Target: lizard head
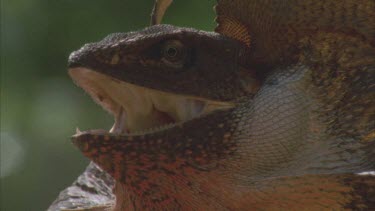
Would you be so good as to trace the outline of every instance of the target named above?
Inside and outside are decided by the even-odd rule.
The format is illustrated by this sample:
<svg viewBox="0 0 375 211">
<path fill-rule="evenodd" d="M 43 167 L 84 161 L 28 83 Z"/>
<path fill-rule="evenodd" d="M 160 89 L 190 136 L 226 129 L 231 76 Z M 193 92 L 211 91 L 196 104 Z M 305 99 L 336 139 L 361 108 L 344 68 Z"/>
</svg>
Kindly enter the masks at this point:
<svg viewBox="0 0 375 211">
<path fill-rule="evenodd" d="M 99 42 L 88 44 L 69 56 L 69 73 L 73 80 L 89 94 L 94 100 L 115 117 L 115 123 L 110 131 L 100 130 L 78 131 L 73 137 L 73 141 L 83 153 L 110 174 L 131 193 L 130 198 L 142 199 L 146 204 L 136 206 L 166 207 L 175 206 L 176 197 L 184 195 L 186 199 L 190 192 L 191 200 L 196 200 L 195 193 L 203 181 L 197 182 L 203 178 L 199 174 L 217 166 L 219 161 L 230 155 L 235 149 L 234 144 L 231 140 L 231 133 L 236 123 L 225 121 L 241 96 L 249 96 L 256 92 L 258 86 L 253 73 L 239 66 L 237 60 L 241 52 L 240 43 L 219 34 L 165 25 L 156 25 L 137 32 L 113 34 Z M 175 191 L 177 186 L 185 192 Z M 212 179 L 216 179 L 217 173 L 212 175 Z M 216 187 L 215 182 L 210 184 Z"/>
<path fill-rule="evenodd" d="M 239 43 L 216 33 L 211 33 L 185 28 L 180 28 L 168 25 L 157 25 L 138 32 L 111 34 L 100 42 L 88 44 L 71 54 L 69 60 L 69 73 L 75 82 L 91 95 L 94 100 L 115 116 L 116 123 L 113 129 L 119 133 L 126 132 L 134 132 L 164 125 L 170 123 L 185 121 L 217 109 L 224 109 L 233 107 L 234 101 L 240 97 L 256 91 L 257 85 L 252 73 L 244 70 L 236 62 L 240 52 Z"/>
</svg>

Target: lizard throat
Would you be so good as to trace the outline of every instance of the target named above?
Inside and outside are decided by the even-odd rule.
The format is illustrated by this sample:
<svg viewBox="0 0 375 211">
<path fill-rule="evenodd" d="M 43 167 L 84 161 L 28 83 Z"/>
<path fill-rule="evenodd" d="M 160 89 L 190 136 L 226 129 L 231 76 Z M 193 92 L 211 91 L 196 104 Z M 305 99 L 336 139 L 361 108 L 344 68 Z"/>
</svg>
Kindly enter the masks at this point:
<svg viewBox="0 0 375 211">
<path fill-rule="evenodd" d="M 223 102 L 182 95 L 174 94 L 151 89 L 131 84 L 97 72 L 86 68 L 70 68 L 69 73 L 77 85 L 84 89 L 93 99 L 97 103 L 114 116 L 115 122 L 109 132 L 115 134 L 121 134 L 142 135 L 152 133 L 169 128 L 173 127 L 179 124 L 201 116 L 216 110 L 232 108 L 233 104 L 229 102 Z M 108 131 L 96 130 L 92 133 L 105 133 Z"/>
</svg>

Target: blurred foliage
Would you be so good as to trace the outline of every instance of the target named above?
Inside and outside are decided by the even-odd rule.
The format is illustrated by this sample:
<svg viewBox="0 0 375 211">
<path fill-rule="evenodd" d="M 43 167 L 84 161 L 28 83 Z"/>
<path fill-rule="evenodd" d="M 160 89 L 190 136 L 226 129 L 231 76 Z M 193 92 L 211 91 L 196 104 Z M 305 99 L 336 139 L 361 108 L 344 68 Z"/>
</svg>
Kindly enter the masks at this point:
<svg viewBox="0 0 375 211">
<path fill-rule="evenodd" d="M 67 58 L 71 52 L 86 43 L 99 40 L 109 33 L 141 29 L 149 24 L 149 15 L 154 1 L 148 0 L 28 0 L 1 0 L 1 127 L 1 210 L 7 211 L 22 210 L 45 210 L 56 197 L 61 190 L 70 185 L 84 169 L 88 162 L 72 145 L 69 138 L 74 132 L 77 125 L 82 129 L 97 128 L 110 128 L 113 123 L 113 119 L 90 99 L 82 90 L 75 86 L 68 76 L 66 69 Z M 163 22 L 176 25 L 192 27 L 212 31 L 215 25 L 213 7 L 215 0 L 193 0 L 187 1 L 175 0 L 167 14 Z"/>
</svg>

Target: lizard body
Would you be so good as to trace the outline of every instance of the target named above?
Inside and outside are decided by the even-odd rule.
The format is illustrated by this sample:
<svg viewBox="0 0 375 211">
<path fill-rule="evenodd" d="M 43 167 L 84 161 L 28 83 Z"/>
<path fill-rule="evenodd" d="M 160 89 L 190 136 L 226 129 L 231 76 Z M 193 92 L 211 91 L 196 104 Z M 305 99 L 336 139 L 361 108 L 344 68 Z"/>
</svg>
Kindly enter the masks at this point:
<svg viewBox="0 0 375 211">
<path fill-rule="evenodd" d="M 98 131 L 78 132 L 72 140 L 81 151 L 115 179 L 116 210 L 340 210 L 370 210 L 375 208 L 375 176 L 357 174 L 375 170 L 374 104 L 375 64 L 374 28 L 375 6 L 374 1 L 272 1 L 220 1 L 216 8 L 218 15 L 218 32 L 228 36 L 226 21 L 245 23 L 251 37 L 250 47 L 222 35 L 164 25 L 156 26 L 137 32 L 112 35 L 100 42 L 87 45 L 70 56 L 69 63 L 71 77 L 100 104 L 117 118 L 112 132 Z M 121 123 L 123 109 L 136 123 L 126 123 L 131 132 L 127 134 Z M 162 125 L 162 129 L 152 129 L 147 132 L 134 132 L 140 129 L 148 129 Z M 192 109 L 188 115 L 185 107 L 179 107 L 181 103 L 190 105 Z"/>
</svg>

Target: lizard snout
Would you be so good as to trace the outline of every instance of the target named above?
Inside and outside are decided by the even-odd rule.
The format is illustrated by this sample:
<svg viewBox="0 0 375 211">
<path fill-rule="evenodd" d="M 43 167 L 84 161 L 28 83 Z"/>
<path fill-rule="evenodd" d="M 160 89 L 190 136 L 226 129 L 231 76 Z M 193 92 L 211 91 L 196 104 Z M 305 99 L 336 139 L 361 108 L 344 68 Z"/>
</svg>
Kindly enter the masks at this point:
<svg viewBox="0 0 375 211">
<path fill-rule="evenodd" d="M 91 54 L 94 49 L 93 44 L 85 44 L 84 46 L 77 50 L 73 52 L 69 55 L 68 62 L 68 66 L 69 68 L 80 67 L 87 67 L 87 66 L 89 63 L 90 59 L 89 59 Z"/>
</svg>

